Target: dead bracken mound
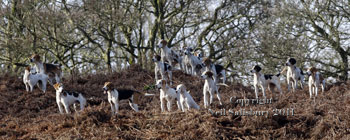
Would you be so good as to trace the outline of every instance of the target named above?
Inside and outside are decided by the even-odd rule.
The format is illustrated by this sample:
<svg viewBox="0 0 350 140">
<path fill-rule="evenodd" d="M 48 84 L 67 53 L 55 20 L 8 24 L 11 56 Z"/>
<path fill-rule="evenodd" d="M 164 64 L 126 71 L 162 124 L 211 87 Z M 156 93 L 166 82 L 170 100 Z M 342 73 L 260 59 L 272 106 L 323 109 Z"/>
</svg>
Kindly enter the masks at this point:
<svg viewBox="0 0 350 140">
<path fill-rule="evenodd" d="M 201 107 L 200 111 L 192 110 L 185 113 L 178 111 L 174 103 L 172 112 L 160 113 L 159 91 L 154 88 L 154 72 L 145 70 L 137 66 L 132 66 L 124 71 L 108 74 L 94 74 L 77 76 L 73 79 L 66 77 L 63 83 L 66 89 L 82 92 L 88 100 L 88 107 L 83 111 L 67 115 L 59 115 L 53 87 L 49 85 L 47 93 L 43 93 L 36 87 L 33 93 L 27 93 L 21 77 L 6 75 L 0 76 L 0 139 L 7 139 L 123 139 L 231 139 L 235 138 L 252 139 L 271 139 L 275 138 L 288 139 L 350 139 L 350 83 L 345 83 L 328 86 L 327 91 L 318 95 L 316 99 L 310 99 L 307 87 L 294 93 L 286 93 L 286 89 L 282 96 L 275 96 L 272 104 L 243 106 L 234 103 L 237 98 L 251 98 L 255 96 L 251 87 L 245 87 L 239 84 L 229 84 L 230 87 L 220 87 L 220 93 L 225 105 L 219 105 L 215 94 L 214 102 L 211 106 L 211 111 L 203 108 L 203 87 L 204 81 L 198 77 L 191 76 L 178 71 L 173 72 L 174 86 L 181 83 L 185 84 L 195 100 Z M 119 115 L 115 116 L 111 115 L 110 107 L 107 101 L 107 95 L 103 95 L 102 88 L 105 81 L 111 81 L 118 89 L 131 89 L 156 94 L 157 96 L 143 98 L 139 107 L 141 112 L 133 112 L 126 101 L 121 101 Z M 232 114 L 228 112 L 242 110 L 265 111 L 269 112 L 269 116 L 245 116 Z M 294 116 L 282 113 L 288 109 L 294 109 Z M 224 110 L 227 115 L 219 113 L 213 116 L 212 112 Z M 267 98 L 273 97 L 268 91 Z"/>
</svg>

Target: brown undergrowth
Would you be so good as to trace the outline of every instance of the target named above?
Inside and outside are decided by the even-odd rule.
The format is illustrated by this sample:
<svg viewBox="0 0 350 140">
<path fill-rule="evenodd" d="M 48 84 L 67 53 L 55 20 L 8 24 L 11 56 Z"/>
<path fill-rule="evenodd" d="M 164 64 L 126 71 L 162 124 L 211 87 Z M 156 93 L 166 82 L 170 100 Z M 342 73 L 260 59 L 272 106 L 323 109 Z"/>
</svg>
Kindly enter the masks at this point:
<svg viewBox="0 0 350 140">
<path fill-rule="evenodd" d="M 155 82 L 153 72 L 141 69 L 135 65 L 124 71 L 106 75 L 102 74 L 95 74 L 79 76 L 73 80 L 64 79 L 65 89 L 83 92 L 88 100 L 88 106 L 84 111 L 67 115 L 59 114 L 55 99 L 55 92 L 52 86 L 48 86 L 48 93 L 43 93 L 36 88 L 33 93 L 26 93 L 21 77 L 11 76 L 5 74 L 0 77 L 0 139 L 7 139 L 235 139 L 271 139 L 275 138 L 290 139 L 350 139 L 350 84 L 346 83 L 328 86 L 326 93 L 320 93 L 316 99 L 309 99 L 308 89 L 299 90 L 295 93 L 285 93 L 281 96 L 275 96 L 272 104 L 243 106 L 235 103 L 235 99 L 254 97 L 252 87 L 245 87 L 239 84 L 229 84 L 231 87 L 220 87 L 220 92 L 223 99 L 224 105 L 220 106 L 215 95 L 214 102 L 211 106 L 211 112 L 219 112 L 215 115 L 203 107 L 203 99 L 202 90 L 204 81 L 197 77 L 190 76 L 178 71 L 174 72 L 174 85 L 182 83 L 186 85 L 194 99 L 201 107 L 200 111 L 192 110 L 185 113 L 177 111 L 175 103 L 173 107 L 173 112 L 160 113 L 159 92 L 152 86 Z M 107 81 L 111 81 L 116 87 L 136 90 L 156 94 L 156 97 L 144 97 L 140 106 L 140 112 L 133 112 L 126 101 L 121 102 L 119 115 L 111 116 L 107 98 L 102 91 L 102 84 Z M 242 116 L 234 113 L 242 110 L 265 111 L 269 112 L 269 116 Z M 294 109 L 294 116 L 283 114 L 274 109 Z M 267 92 L 268 99 L 273 96 Z M 227 114 L 220 114 L 222 110 Z M 228 111 L 234 111 L 233 115 Z M 274 115 L 275 112 L 282 115 Z"/>
</svg>

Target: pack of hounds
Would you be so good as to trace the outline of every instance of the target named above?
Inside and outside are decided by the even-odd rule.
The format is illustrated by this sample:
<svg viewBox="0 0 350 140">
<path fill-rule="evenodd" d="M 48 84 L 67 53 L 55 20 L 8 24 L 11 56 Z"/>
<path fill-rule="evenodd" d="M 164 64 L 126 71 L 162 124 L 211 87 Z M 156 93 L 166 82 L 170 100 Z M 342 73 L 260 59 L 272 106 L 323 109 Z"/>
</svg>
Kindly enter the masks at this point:
<svg viewBox="0 0 350 140">
<path fill-rule="evenodd" d="M 176 88 L 172 88 L 172 71 L 176 69 L 176 65 L 187 74 L 199 76 L 205 81 L 203 86 L 204 108 L 208 108 L 212 104 L 215 93 L 221 106 L 222 103 L 219 91 L 219 86 L 229 86 L 225 84 L 226 78 L 226 71 L 230 71 L 221 65 L 215 64 L 208 58 L 202 58 L 202 54 L 196 53 L 192 48 L 188 47 L 178 51 L 173 50 L 167 46 L 167 41 L 163 40 L 157 46 L 160 50 L 160 55 L 155 55 L 152 60 L 155 64 L 155 85 L 160 92 L 160 105 L 162 113 L 167 109 L 170 112 L 172 108 L 172 104 L 176 102 L 178 109 L 184 112 L 191 109 L 199 110 L 200 106 L 194 100 L 184 84 L 179 84 Z M 60 65 L 45 63 L 42 62 L 39 55 L 35 54 L 30 57 L 30 62 L 35 63 L 35 70 L 28 66 L 25 70 L 23 81 L 28 92 L 31 92 L 36 84 L 45 94 L 47 82 L 53 86 L 56 91 L 56 100 L 60 113 L 71 113 L 70 106 L 73 105 L 75 111 L 78 102 L 82 111 L 86 105 L 86 99 L 82 93 L 65 90 L 63 85 L 60 81 L 62 77 L 62 72 Z M 284 69 L 279 73 L 275 75 L 263 74 L 262 69 L 259 65 L 255 65 L 250 71 L 254 76 L 253 85 L 255 89 L 255 95 L 257 99 L 260 86 L 264 97 L 266 97 L 266 89 L 268 89 L 273 93 L 276 88 L 281 95 L 283 94 L 280 82 L 280 74 L 287 72 L 287 77 L 288 91 L 295 92 L 299 84 L 303 89 L 305 75 L 302 70 L 295 65 L 297 61 L 293 58 L 289 58 L 286 63 Z M 147 96 L 154 96 L 155 94 L 144 93 L 134 90 L 116 89 L 111 82 L 106 82 L 103 86 L 103 93 L 107 94 L 111 109 L 113 115 L 118 113 L 120 100 L 128 100 L 131 108 L 137 112 L 139 111 L 138 106 L 140 102 L 140 98 Z M 307 75 L 309 78 L 309 87 L 310 99 L 314 93 L 317 97 L 319 86 L 324 93 L 325 85 L 325 80 L 315 67 L 311 67 L 307 69 Z M 222 83 L 218 82 L 222 79 Z"/>
</svg>

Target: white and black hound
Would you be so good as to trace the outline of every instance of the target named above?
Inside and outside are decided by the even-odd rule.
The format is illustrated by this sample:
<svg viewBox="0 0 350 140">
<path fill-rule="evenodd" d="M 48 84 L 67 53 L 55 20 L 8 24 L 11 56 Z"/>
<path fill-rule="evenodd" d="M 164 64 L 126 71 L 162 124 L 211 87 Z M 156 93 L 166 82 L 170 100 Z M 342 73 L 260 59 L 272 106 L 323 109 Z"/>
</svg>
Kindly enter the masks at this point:
<svg viewBox="0 0 350 140">
<path fill-rule="evenodd" d="M 290 86 L 292 86 L 293 92 L 297 89 L 298 86 L 297 85 L 299 81 L 300 83 L 301 88 L 303 88 L 304 80 L 304 74 L 302 70 L 296 66 L 295 67 L 296 61 L 294 58 L 289 58 L 286 63 L 287 69 L 287 77 L 288 91 L 290 91 Z"/>
<path fill-rule="evenodd" d="M 193 49 L 189 47 L 189 48 L 186 49 L 184 53 L 185 54 L 184 59 L 184 68 L 186 73 L 189 74 L 194 75 L 198 75 L 200 74 L 200 70 L 203 68 L 203 64 L 202 63 L 198 58 L 199 57 L 194 56 L 192 52 L 193 52 Z"/>
<path fill-rule="evenodd" d="M 156 86 L 159 90 L 160 88 L 160 97 L 161 107 L 161 111 L 164 112 L 164 108 L 165 100 L 167 101 L 167 107 L 168 111 L 171 111 L 172 105 L 175 99 L 179 110 L 181 110 L 180 95 L 175 89 L 168 86 L 166 80 L 158 80 Z"/>
<path fill-rule="evenodd" d="M 165 63 L 161 61 L 161 57 L 158 55 L 156 55 L 152 60 L 155 64 L 155 77 L 156 83 L 159 79 L 158 78 L 158 73 L 160 73 L 162 79 L 164 79 L 168 81 L 169 81 L 170 85 L 172 85 L 172 66 L 171 66 L 167 63 Z"/>
<path fill-rule="evenodd" d="M 118 89 L 113 88 L 113 86 L 111 82 L 105 82 L 104 86 L 103 87 L 104 94 L 108 94 L 108 102 L 110 103 L 112 114 L 113 115 L 117 114 L 119 110 L 119 101 L 124 100 L 129 100 L 129 104 L 131 108 L 137 112 L 139 111 L 138 109 L 138 105 L 140 102 L 140 98 L 143 96 L 154 96 L 154 94 L 142 93 L 137 91 L 124 89 Z"/>
<path fill-rule="evenodd" d="M 69 106 L 73 104 L 75 112 L 76 110 L 77 112 L 76 108 L 76 104 L 78 101 L 80 105 L 80 109 L 83 110 L 86 104 L 86 100 L 83 96 L 82 93 L 66 91 L 67 90 L 63 90 L 63 86 L 61 83 L 57 83 L 53 85 L 56 91 L 56 101 L 59 108 L 60 113 L 62 114 L 64 113 L 62 108 L 62 104 L 67 114 L 70 114 L 71 112 L 69 108 Z"/>
<path fill-rule="evenodd" d="M 177 90 L 176 90 L 179 95 L 180 93 L 180 103 L 181 109 L 184 113 L 186 111 L 186 107 L 188 111 L 189 110 L 192 108 L 199 110 L 200 108 L 198 104 L 197 104 L 189 93 L 189 91 L 187 91 L 185 85 L 181 84 L 177 86 Z"/>
<path fill-rule="evenodd" d="M 253 86 L 254 84 L 256 98 L 258 98 L 258 87 L 260 86 L 262 90 L 264 98 L 265 96 L 266 98 L 266 88 L 270 88 L 268 89 L 272 92 L 274 92 L 274 89 L 270 89 L 276 87 L 279 91 L 281 95 L 282 93 L 280 82 L 280 77 L 279 79 L 280 74 L 281 73 L 279 73 L 275 75 L 266 75 L 261 73 L 261 67 L 257 65 L 256 65 L 249 71 L 254 74 L 254 81 Z"/>
<path fill-rule="evenodd" d="M 227 82 L 226 81 L 226 73 L 225 68 L 221 65 L 217 64 L 213 64 L 211 60 L 209 58 L 205 58 L 203 61 L 204 67 L 205 65 L 205 70 L 208 71 L 208 70 L 212 71 L 214 75 L 214 79 L 217 84 L 218 82 L 218 80 L 221 76 L 223 79 L 223 83 Z"/>
<path fill-rule="evenodd" d="M 315 67 L 310 67 L 307 71 L 307 73 L 309 77 L 309 82 L 308 80 L 309 88 L 310 98 L 312 98 L 312 94 L 315 94 L 316 97 L 318 94 L 318 87 L 321 86 L 322 93 L 324 92 L 325 86 L 325 80 L 321 74 Z"/>
<path fill-rule="evenodd" d="M 23 77 L 23 81 L 26 87 L 26 91 L 29 92 L 29 91 L 32 92 L 35 85 L 39 85 L 38 86 L 44 93 L 46 92 L 46 88 L 47 82 L 49 77 L 46 74 L 38 73 L 33 74 L 30 72 L 31 70 L 30 66 L 26 67 L 25 72 Z"/>
<path fill-rule="evenodd" d="M 218 86 L 222 86 L 221 85 L 229 87 L 225 84 L 216 84 L 214 80 L 213 72 L 209 71 L 204 71 L 201 76 L 205 81 L 203 89 L 204 101 L 204 106 L 205 108 L 209 107 L 210 103 L 211 105 L 213 101 L 213 94 L 217 93 L 217 97 L 219 101 L 220 105 L 222 105 L 221 98 L 218 90 Z M 208 103 L 208 100 L 208 92 L 210 96 L 210 99 Z"/>
<path fill-rule="evenodd" d="M 53 81 L 55 78 L 56 83 L 59 83 L 61 78 L 62 78 L 62 71 L 59 65 L 51 64 L 47 63 L 43 63 L 41 60 L 39 55 L 35 54 L 31 56 L 30 61 L 34 63 L 36 68 L 36 72 L 45 74 L 49 76 L 49 81 L 51 85 L 53 85 Z"/>
</svg>

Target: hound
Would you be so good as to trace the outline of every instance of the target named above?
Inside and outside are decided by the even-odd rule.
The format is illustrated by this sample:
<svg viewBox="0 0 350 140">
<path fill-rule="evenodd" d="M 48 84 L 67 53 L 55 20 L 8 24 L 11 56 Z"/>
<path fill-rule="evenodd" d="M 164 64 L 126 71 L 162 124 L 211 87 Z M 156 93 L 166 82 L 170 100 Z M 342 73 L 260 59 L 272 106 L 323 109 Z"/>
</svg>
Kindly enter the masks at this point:
<svg viewBox="0 0 350 140">
<path fill-rule="evenodd" d="M 45 93 L 46 91 L 46 87 L 48 79 L 48 76 L 46 74 L 38 73 L 33 74 L 29 71 L 31 71 L 31 69 L 28 65 L 28 67 L 26 67 L 25 72 L 23 77 L 23 81 L 26 87 L 26 91 L 29 92 L 29 91 L 32 92 L 35 85 L 37 84 L 40 89 Z"/>
<path fill-rule="evenodd" d="M 59 65 L 44 63 L 41 60 L 39 55 L 35 54 L 31 56 L 30 61 L 34 63 L 35 63 L 36 71 L 36 72 L 45 74 L 49 76 L 49 81 L 52 86 L 53 84 L 53 79 L 55 79 L 56 83 L 59 83 L 61 78 L 62 78 L 62 71 Z"/>
<path fill-rule="evenodd" d="M 161 40 L 159 44 L 158 43 L 158 48 L 162 49 L 161 50 L 161 58 L 162 62 L 168 62 L 172 67 L 173 65 L 172 66 L 173 61 L 173 58 L 172 54 L 173 56 L 172 52 L 174 52 L 167 46 L 168 42 L 165 40 Z"/>
<path fill-rule="evenodd" d="M 188 111 L 189 110 L 191 109 L 189 108 L 193 108 L 199 110 L 200 108 L 198 104 L 194 101 L 192 97 L 189 93 L 189 91 L 187 91 L 185 86 L 182 84 L 181 84 L 177 86 L 177 90 L 176 90 L 179 95 L 180 93 L 180 103 L 181 109 L 184 113 L 186 110 L 186 106 Z"/>
<path fill-rule="evenodd" d="M 143 96 L 154 96 L 154 94 L 142 93 L 132 90 L 126 90 L 120 89 L 118 90 L 114 88 L 113 87 L 111 82 L 105 82 L 104 86 L 103 87 L 104 94 L 108 94 L 108 102 L 110 103 L 111 107 L 112 115 L 118 114 L 119 108 L 119 101 L 124 100 L 129 100 L 129 104 L 132 109 L 137 112 L 139 111 L 138 109 L 138 105 L 140 102 L 140 98 Z"/>
<path fill-rule="evenodd" d="M 57 83 L 53 85 L 56 91 L 56 101 L 59 108 L 60 113 L 62 114 L 64 113 L 62 108 L 62 104 L 67 114 L 70 114 L 71 112 L 69 108 L 69 106 L 73 104 L 75 112 L 76 110 L 77 112 L 76 107 L 76 103 L 79 102 L 80 106 L 80 110 L 83 110 L 86 105 L 86 100 L 83 96 L 82 93 L 75 92 L 71 92 L 64 90 L 63 91 L 63 86 L 61 83 Z"/>
<path fill-rule="evenodd" d="M 194 56 L 192 53 L 193 49 L 191 48 L 187 48 L 184 53 L 185 54 L 184 59 L 184 68 L 186 73 L 189 74 L 194 75 L 198 75 L 200 74 L 200 70 L 203 68 L 203 64 L 202 63 L 198 58 L 199 57 Z"/>
<path fill-rule="evenodd" d="M 312 98 L 312 94 L 314 93 L 316 97 L 318 94 L 318 87 L 321 86 L 322 93 L 324 92 L 325 86 L 325 80 L 318 70 L 314 67 L 310 67 L 307 71 L 307 73 L 309 77 L 309 88 L 310 98 Z"/>
<path fill-rule="evenodd" d="M 260 71 L 262 70 L 260 66 L 256 65 L 249 71 L 254 74 L 254 81 L 253 86 L 254 84 L 256 98 L 258 98 L 258 87 L 260 86 L 262 90 L 264 98 L 265 97 L 266 97 L 265 91 L 266 93 L 266 88 L 270 88 L 268 89 L 272 92 L 274 92 L 273 88 L 271 91 L 271 88 L 276 87 L 279 91 L 281 95 L 282 93 L 279 76 L 280 76 L 280 73 L 279 73 L 276 75 L 266 75 L 261 73 Z"/>
<path fill-rule="evenodd" d="M 173 103 L 174 100 L 178 100 L 177 101 L 178 110 L 179 109 L 183 108 L 181 107 L 180 98 L 180 94 L 176 92 L 176 90 L 175 89 L 168 86 L 166 80 L 158 80 L 156 86 L 160 91 L 160 97 L 161 107 L 161 111 L 164 112 L 164 108 L 165 100 L 167 101 L 167 108 L 169 112 L 171 111 L 171 107 Z"/>
<path fill-rule="evenodd" d="M 303 88 L 304 80 L 304 75 L 303 71 L 299 68 L 295 66 L 296 62 L 297 61 L 293 58 L 289 58 L 286 63 L 287 69 L 287 77 L 288 91 L 290 91 L 290 86 L 292 86 L 293 92 L 297 89 L 298 80 L 299 82 L 300 80 L 301 88 Z"/>
<path fill-rule="evenodd" d="M 161 61 L 161 57 L 158 55 L 156 55 L 152 60 L 155 64 L 155 77 L 156 83 L 159 79 L 158 78 L 158 73 L 160 73 L 162 79 L 164 79 L 170 82 L 170 85 L 172 85 L 172 66 L 171 66 L 167 63 L 165 63 Z"/>
<path fill-rule="evenodd" d="M 224 84 L 226 80 L 226 76 L 225 72 L 226 74 L 225 68 L 221 65 L 216 64 L 215 66 L 209 58 L 205 58 L 203 61 L 204 67 L 205 65 L 205 70 L 208 71 L 212 71 L 214 75 L 214 79 L 215 83 L 218 83 L 218 79 L 221 77 L 223 78 L 223 82 Z"/>
<path fill-rule="evenodd" d="M 218 91 L 218 87 L 219 85 L 223 85 L 228 87 L 228 85 L 224 84 L 216 84 L 214 81 L 213 72 L 209 71 L 205 71 L 201 76 L 205 81 L 204 88 L 203 86 L 204 102 L 204 107 L 207 108 L 213 101 L 213 94 L 216 93 L 217 93 L 217 97 L 219 101 L 220 105 L 222 105 L 221 99 L 220 95 Z M 210 95 L 210 103 L 208 103 L 208 99 L 207 95 L 208 91 Z"/>
</svg>

